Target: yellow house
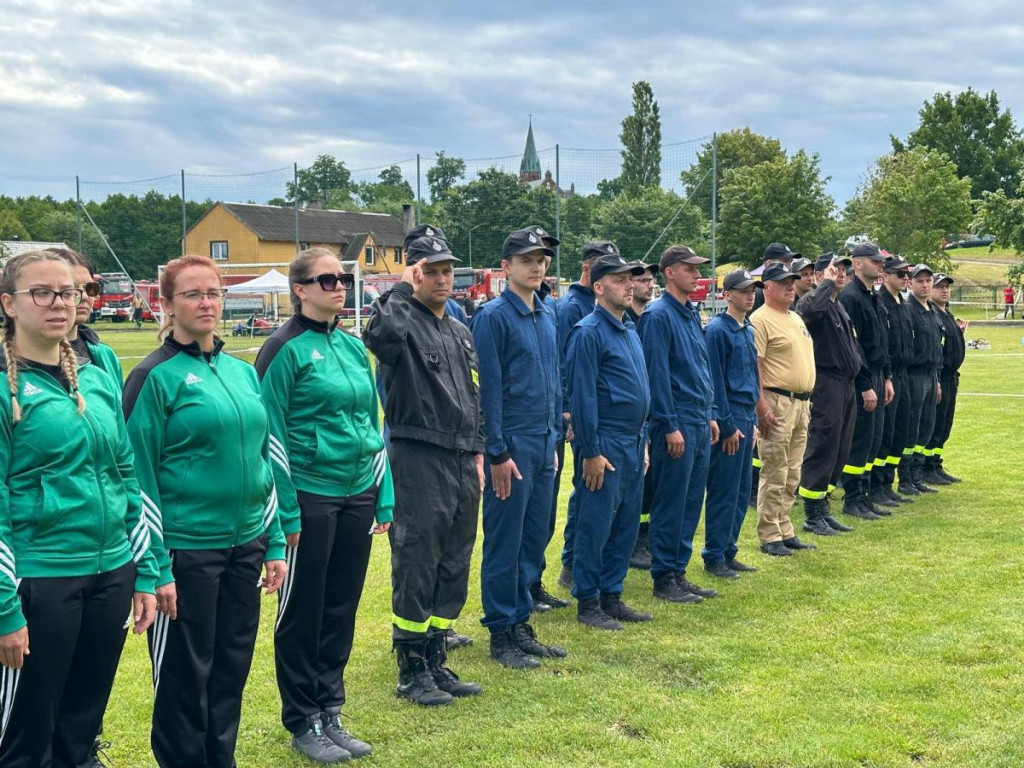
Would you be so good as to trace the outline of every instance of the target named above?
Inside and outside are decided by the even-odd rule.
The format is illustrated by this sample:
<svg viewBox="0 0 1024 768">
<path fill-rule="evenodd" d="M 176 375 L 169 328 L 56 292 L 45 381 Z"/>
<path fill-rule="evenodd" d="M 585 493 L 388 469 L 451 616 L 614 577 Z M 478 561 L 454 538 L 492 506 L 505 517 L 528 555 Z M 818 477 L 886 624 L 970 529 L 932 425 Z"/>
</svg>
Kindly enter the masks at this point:
<svg viewBox="0 0 1024 768">
<path fill-rule="evenodd" d="M 184 253 L 208 255 L 226 270 L 240 269 L 258 276 L 276 265 L 289 263 L 296 254 L 296 213 L 292 207 L 217 202 L 185 234 Z M 324 246 L 346 261 L 358 260 L 364 273 L 400 274 L 404 268 L 404 231 L 401 221 L 388 214 L 315 209 L 300 209 L 298 213 L 298 239 L 300 248 Z"/>
</svg>

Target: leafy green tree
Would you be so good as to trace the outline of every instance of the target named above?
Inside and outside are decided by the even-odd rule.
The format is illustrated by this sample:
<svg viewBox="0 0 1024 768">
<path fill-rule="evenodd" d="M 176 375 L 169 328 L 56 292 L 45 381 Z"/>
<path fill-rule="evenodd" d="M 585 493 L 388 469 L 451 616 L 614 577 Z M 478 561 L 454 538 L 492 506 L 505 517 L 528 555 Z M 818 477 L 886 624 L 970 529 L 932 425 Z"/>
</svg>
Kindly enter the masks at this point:
<svg viewBox="0 0 1024 768">
<path fill-rule="evenodd" d="M 427 172 L 426 176 L 431 199 L 435 201 L 441 200 L 459 181 L 465 178 L 466 168 L 465 162 L 462 158 L 446 156 L 444 150 L 436 152 L 435 163 Z"/>
<path fill-rule="evenodd" d="M 1024 164 L 1024 141 L 1009 110 L 1001 110 L 995 90 L 984 95 L 969 88 L 955 95 L 950 92 L 937 93 L 931 102 L 926 101 L 919 113 L 919 127 L 909 134 L 905 143 L 893 136 L 889 137 L 896 153 L 919 147 L 943 152 L 953 161 L 960 178 L 971 178 L 971 194 L 977 200 L 983 192 L 1001 189 L 1010 197 L 1018 195 Z"/>
<path fill-rule="evenodd" d="M 704 230 L 705 218 L 702 213 L 675 193 L 654 187 L 634 193 L 627 192 L 600 206 L 595 215 L 594 230 L 597 238 L 610 240 L 618 246 L 624 258 L 630 260 L 656 261 L 669 245 L 685 243 L 701 253 L 708 251 Z"/>
<path fill-rule="evenodd" d="M 786 154 L 778 140 L 758 134 L 746 128 L 717 134 L 717 170 L 719 190 L 726 171 L 756 165 L 763 162 L 785 160 Z M 681 173 L 680 178 L 691 195 L 690 200 L 695 206 L 710 217 L 711 210 L 713 151 L 712 142 L 708 142 L 701 150 L 695 163 Z"/>
<path fill-rule="evenodd" d="M 376 182 L 366 182 L 356 185 L 356 191 L 359 202 L 364 209 L 379 212 L 391 212 L 396 209 L 400 214 L 402 204 L 414 202 L 414 194 L 410 185 L 405 179 L 399 166 L 393 165 L 381 171 Z"/>
<path fill-rule="evenodd" d="M 821 176 L 819 155 L 807 155 L 802 149 L 793 156 L 730 170 L 725 174 L 720 191 L 720 207 L 717 236 L 722 262 L 738 261 L 751 265 L 759 263 L 764 247 L 771 242 L 780 241 L 809 256 L 816 253 L 818 245 L 828 228 L 834 203 L 823 187 L 828 178 Z"/>
<path fill-rule="evenodd" d="M 15 239 L 27 241 L 32 239 L 29 231 L 21 221 L 12 209 L 0 211 L 0 240 L 13 240 Z"/>
<path fill-rule="evenodd" d="M 76 218 L 74 213 L 55 208 L 45 214 L 41 219 L 39 224 L 47 234 L 46 239 L 58 242 L 62 242 L 74 249 L 78 248 L 77 237 L 78 232 Z M 81 226 L 82 242 L 81 252 L 86 255 L 99 271 L 99 265 L 113 266 L 113 261 L 110 257 L 100 233 L 84 219 Z"/>
<path fill-rule="evenodd" d="M 325 208 L 337 208 L 352 204 L 353 185 L 351 179 L 351 174 L 343 162 L 329 155 L 319 155 L 309 168 L 299 169 L 297 176 L 298 183 L 288 182 L 287 187 L 287 200 L 294 200 L 297 194 L 300 204 L 315 204 Z"/>
<path fill-rule="evenodd" d="M 622 156 L 622 185 L 625 190 L 635 192 L 648 187 L 660 186 L 661 145 L 661 133 L 659 109 L 650 84 L 644 80 L 633 83 L 633 113 L 623 119 L 620 139 L 623 145 Z"/>
<path fill-rule="evenodd" d="M 976 231 L 994 234 L 999 245 L 1013 250 L 1022 260 L 1007 269 L 1007 278 L 1016 285 L 1021 285 L 1024 279 L 1024 189 L 1019 189 L 1016 196 L 1010 197 L 1001 189 L 994 192 L 983 192 L 974 226 Z"/>
<path fill-rule="evenodd" d="M 927 261 L 931 266 L 948 271 L 952 266 L 941 246 L 944 237 L 965 231 L 971 222 L 971 179 L 958 177 L 956 167 L 944 153 L 919 147 L 907 151 L 889 154 L 878 159 L 868 178 L 858 193 L 855 207 L 859 212 L 865 231 L 883 247 L 913 261 Z"/>
</svg>

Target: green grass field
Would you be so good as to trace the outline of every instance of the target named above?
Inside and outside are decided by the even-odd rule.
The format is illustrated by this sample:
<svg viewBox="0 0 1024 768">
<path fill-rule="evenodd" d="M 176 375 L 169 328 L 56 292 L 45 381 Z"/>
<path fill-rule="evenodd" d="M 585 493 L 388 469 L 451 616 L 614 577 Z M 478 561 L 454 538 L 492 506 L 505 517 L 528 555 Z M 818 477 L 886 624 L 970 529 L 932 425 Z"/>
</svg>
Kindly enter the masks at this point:
<svg viewBox="0 0 1024 768">
<path fill-rule="evenodd" d="M 1024 646 L 1020 639 L 1024 605 L 1019 564 L 1024 538 L 1020 515 L 1024 358 L 1020 328 L 978 329 L 993 344 L 990 351 L 968 351 L 956 424 L 946 455 L 947 467 L 965 482 L 899 510 L 890 519 L 858 523 L 856 533 L 814 542 L 820 549 L 781 561 L 759 554 L 752 520 L 743 528 L 740 557 L 762 569 L 733 583 L 715 584 L 721 596 L 698 606 L 673 606 L 652 599 L 648 575 L 631 571 L 625 588 L 628 601 L 655 614 L 655 622 L 605 634 L 578 626 L 571 608 L 535 618 L 540 638 L 569 648 L 569 658 L 523 673 L 503 669 L 487 659 L 486 633 L 479 625 L 479 543 L 473 563 L 470 598 L 459 627 L 475 639 L 474 646 L 452 653 L 451 664 L 460 675 L 483 684 L 485 695 L 436 710 L 423 710 L 394 697 L 396 669 L 390 646 L 390 595 L 387 541 L 376 540 L 347 677 L 349 729 L 375 746 L 367 765 L 652 766 L 1008 766 L 1024 765 Z M 280 722 L 270 634 L 277 600 L 266 599 L 256 655 L 245 698 L 237 764 L 244 766 L 308 766 L 291 752 Z M 149 661 L 142 638 L 130 636 L 105 722 L 114 766 L 147 766 L 151 693 Z M 141 356 L 155 345 L 152 331 L 105 334 L 105 340 L 126 356 Z M 689 576 L 708 586 L 698 560 Z M 247 340 L 229 340 L 229 350 L 255 346 Z M 548 560 L 557 563 L 558 546 L 550 546 Z"/>
</svg>

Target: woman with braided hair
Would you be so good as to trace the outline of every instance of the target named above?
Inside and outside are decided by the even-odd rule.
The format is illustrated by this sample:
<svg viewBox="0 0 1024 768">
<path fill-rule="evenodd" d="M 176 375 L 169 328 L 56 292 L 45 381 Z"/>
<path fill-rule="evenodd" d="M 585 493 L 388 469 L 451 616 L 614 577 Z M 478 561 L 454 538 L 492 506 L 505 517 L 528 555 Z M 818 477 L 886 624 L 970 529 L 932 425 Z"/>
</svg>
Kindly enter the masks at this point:
<svg viewBox="0 0 1024 768">
<path fill-rule="evenodd" d="M 19 768 L 92 764 L 94 737 L 100 727 L 132 614 L 136 633 L 144 633 L 155 617 L 156 562 L 149 548 L 151 529 L 141 509 L 130 441 L 122 418 L 119 390 L 96 366 L 77 367 L 77 356 L 66 338 L 82 295 L 66 262 L 56 254 L 34 250 L 9 259 L 0 280 L 0 303 L 3 313 L 3 354 L 0 363 L 10 396 L 0 398 L 0 620 L 0 766 Z"/>
</svg>

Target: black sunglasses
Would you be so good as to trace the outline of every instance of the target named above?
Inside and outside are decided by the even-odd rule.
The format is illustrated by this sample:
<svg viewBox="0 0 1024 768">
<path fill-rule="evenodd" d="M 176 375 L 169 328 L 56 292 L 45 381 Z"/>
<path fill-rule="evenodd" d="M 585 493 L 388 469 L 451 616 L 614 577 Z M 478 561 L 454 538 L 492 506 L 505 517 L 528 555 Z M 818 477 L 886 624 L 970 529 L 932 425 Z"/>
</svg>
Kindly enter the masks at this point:
<svg viewBox="0 0 1024 768">
<path fill-rule="evenodd" d="M 85 295 L 93 298 L 100 295 L 100 283 L 93 281 L 82 284 L 81 288 Z"/>
<path fill-rule="evenodd" d="M 901 278 L 906 278 L 910 276 L 910 272 L 907 270 L 900 270 L 894 273 Z"/>
<path fill-rule="evenodd" d="M 299 284 L 308 285 L 315 283 L 319 284 L 320 288 L 326 292 L 332 292 L 337 289 L 339 282 L 344 290 L 351 290 L 354 286 L 354 275 L 350 273 L 332 274 L 326 273 L 313 277 L 298 281 Z"/>
</svg>

